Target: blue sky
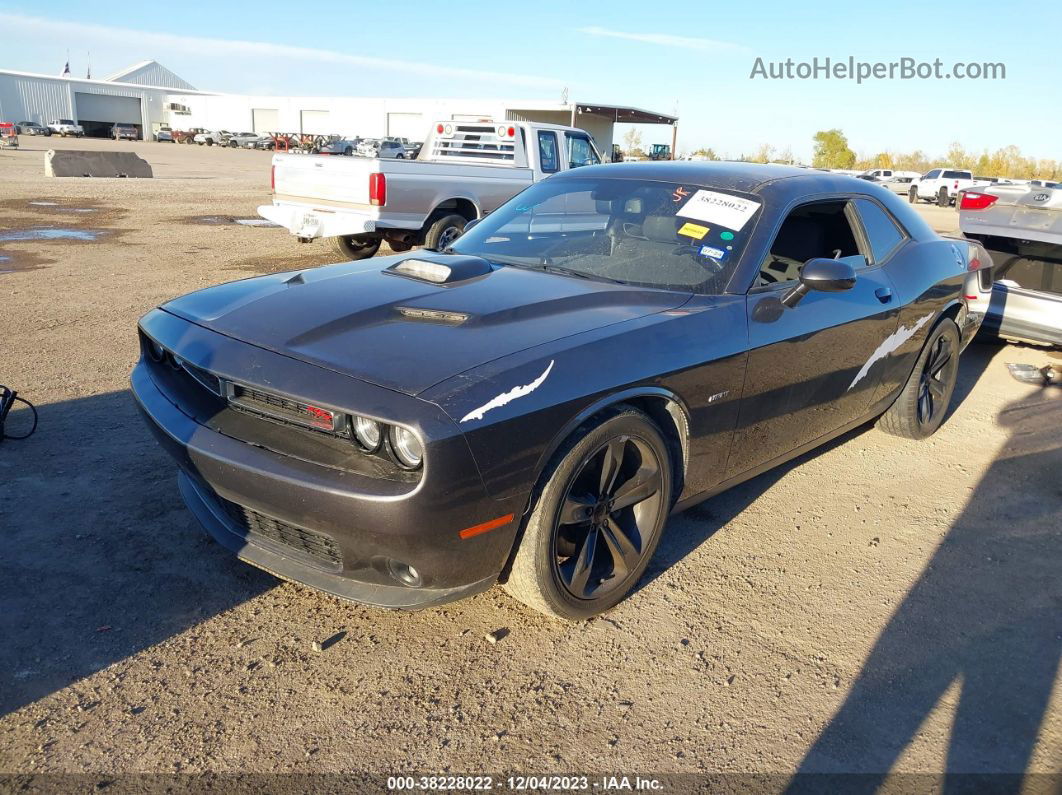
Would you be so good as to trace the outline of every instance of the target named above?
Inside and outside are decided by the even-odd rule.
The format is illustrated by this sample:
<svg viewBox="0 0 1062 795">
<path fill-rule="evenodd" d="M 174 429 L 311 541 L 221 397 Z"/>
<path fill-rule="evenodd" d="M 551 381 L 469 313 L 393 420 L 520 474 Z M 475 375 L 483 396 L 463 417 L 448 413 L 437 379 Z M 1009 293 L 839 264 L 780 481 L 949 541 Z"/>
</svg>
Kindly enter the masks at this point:
<svg viewBox="0 0 1062 795">
<path fill-rule="evenodd" d="M 309 5 L 290 2 L 221 3 L 193 0 L 148 3 L 0 2 L 0 68 L 58 74 L 69 50 L 73 74 L 83 77 L 90 50 L 93 75 L 99 77 L 139 60 L 156 59 L 201 89 L 247 93 L 372 96 L 432 96 L 558 99 L 566 86 L 573 100 L 630 104 L 680 116 L 679 149 L 710 146 L 723 155 L 751 154 L 764 142 L 809 158 L 815 130 L 840 127 L 858 153 L 920 149 L 930 154 L 943 153 L 953 140 L 975 150 L 1017 144 L 1028 156 L 1062 158 L 1057 32 L 1062 29 L 1062 3 L 1052 0 L 863 4 L 830 0 L 813 4 L 760 0 L 745 3 L 677 0 L 658 7 L 648 2 L 461 2 L 345 3 L 340 0 Z M 814 57 L 871 61 L 942 59 L 947 70 L 955 62 L 1003 61 L 1006 80 L 877 80 L 858 85 L 853 81 L 749 79 L 755 61 L 809 60 Z M 671 142 L 668 127 L 645 127 L 644 142 Z"/>
</svg>

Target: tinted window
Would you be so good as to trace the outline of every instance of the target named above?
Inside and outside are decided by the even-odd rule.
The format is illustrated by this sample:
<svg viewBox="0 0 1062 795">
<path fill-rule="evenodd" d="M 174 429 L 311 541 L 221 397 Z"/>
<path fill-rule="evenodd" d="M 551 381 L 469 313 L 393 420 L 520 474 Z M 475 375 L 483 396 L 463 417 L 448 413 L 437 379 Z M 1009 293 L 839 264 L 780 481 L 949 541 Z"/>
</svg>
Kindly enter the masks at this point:
<svg viewBox="0 0 1062 795">
<path fill-rule="evenodd" d="M 557 138 L 555 132 L 539 131 L 538 136 L 539 155 L 541 170 L 545 173 L 553 173 L 559 170 L 559 164 Z"/>
<path fill-rule="evenodd" d="M 950 170 L 944 171 L 943 176 L 946 179 L 971 179 L 971 173 L 966 171 L 961 171 Z"/>
<path fill-rule="evenodd" d="M 864 267 L 867 263 L 859 251 L 846 211 L 846 201 L 828 201 L 804 205 L 791 211 L 781 226 L 769 251 L 761 263 L 759 274 L 754 286 L 761 287 L 797 281 L 804 263 L 813 258 L 841 259 L 855 267 Z"/>
<path fill-rule="evenodd" d="M 924 178 L 927 179 L 932 179 L 936 178 L 940 176 L 940 169 L 934 169 L 927 173 Z"/>
<path fill-rule="evenodd" d="M 897 245 L 904 239 L 904 235 L 891 218 L 883 209 L 873 202 L 865 199 L 857 199 L 856 204 L 864 226 L 875 262 L 882 262 Z"/>
</svg>

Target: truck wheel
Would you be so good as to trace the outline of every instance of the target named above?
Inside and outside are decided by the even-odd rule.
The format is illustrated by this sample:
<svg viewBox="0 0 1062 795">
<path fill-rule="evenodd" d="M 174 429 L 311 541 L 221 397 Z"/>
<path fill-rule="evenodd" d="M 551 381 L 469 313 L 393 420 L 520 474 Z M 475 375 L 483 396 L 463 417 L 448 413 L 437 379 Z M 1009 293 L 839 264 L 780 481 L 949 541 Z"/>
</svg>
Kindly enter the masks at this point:
<svg viewBox="0 0 1062 795">
<path fill-rule="evenodd" d="M 950 205 L 950 200 L 948 196 L 947 188 L 941 188 L 938 193 L 937 199 L 937 203 L 939 207 L 946 207 Z"/>
<path fill-rule="evenodd" d="M 230 140 L 229 145 L 232 148 L 237 148 L 238 144 L 236 140 Z"/>
<path fill-rule="evenodd" d="M 909 203 L 913 204 L 917 202 L 918 197 L 916 187 L 909 188 L 908 195 Z"/>
<path fill-rule="evenodd" d="M 352 235 L 348 236 L 339 236 L 331 238 L 333 246 L 338 253 L 349 260 L 358 260 L 371 257 L 376 254 L 382 242 L 380 238 L 366 235 Z"/>
<path fill-rule="evenodd" d="M 425 236 L 425 248 L 436 251 L 443 251 L 460 237 L 468 220 L 458 214 L 451 214 L 438 219 L 430 226 Z"/>
<path fill-rule="evenodd" d="M 344 156 L 352 156 L 353 152 L 353 150 L 351 146 L 346 146 L 343 151 Z"/>
</svg>

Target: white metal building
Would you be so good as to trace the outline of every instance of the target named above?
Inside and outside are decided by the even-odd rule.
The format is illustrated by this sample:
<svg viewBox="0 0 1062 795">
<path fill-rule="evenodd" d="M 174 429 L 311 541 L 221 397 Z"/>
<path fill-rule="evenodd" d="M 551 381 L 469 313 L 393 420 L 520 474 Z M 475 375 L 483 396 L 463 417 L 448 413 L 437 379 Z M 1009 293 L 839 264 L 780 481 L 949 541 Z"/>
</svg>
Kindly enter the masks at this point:
<svg viewBox="0 0 1062 795">
<path fill-rule="evenodd" d="M 213 130 L 323 134 L 369 137 L 397 136 L 422 141 L 430 124 L 437 120 L 524 120 L 576 125 L 590 132 L 603 154 L 611 150 L 615 123 L 677 125 L 676 117 L 629 107 L 594 103 L 547 101 L 348 97 L 287 97 L 239 95 L 200 91 L 155 61 L 144 61 L 122 70 L 101 81 L 0 70 L 0 121 L 31 121 L 43 123 L 62 118 L 72 119 L 84 126 L 88 136 L 107 136 L 113 123 L 134 124 L 147 139 L 163 125 L 182 130 L 201 128 Z"/>
</svg>

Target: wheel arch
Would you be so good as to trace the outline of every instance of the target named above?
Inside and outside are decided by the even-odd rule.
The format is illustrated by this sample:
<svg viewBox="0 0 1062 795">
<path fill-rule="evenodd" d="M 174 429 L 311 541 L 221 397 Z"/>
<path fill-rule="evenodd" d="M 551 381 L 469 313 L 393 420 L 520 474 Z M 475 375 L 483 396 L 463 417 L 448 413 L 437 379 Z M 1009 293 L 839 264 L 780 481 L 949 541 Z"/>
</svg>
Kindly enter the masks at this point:
<svg viewBox="0 0 1062 795">
<path fill-rule="evenodd" d="M 534 473 L 534 486 L 523 513 L 528 512 L 547 466 L 557 452 L 576 431 L 590 423 L 607 410 L 621 404 L 639 409 L 658 425 L 672 449 L 676 496 L 681 493 L 688 466 L 690 443 L 690 411 L 676 393 L 661 387 L 644 386 L 631 388 L 612 393 L 595 401 L 574 416 L 554 435 L 535 464 Z"/>
<path fill-rule="evenodd" d="M 482 214 L 479 205 L 472 199 L 465 196 L 455 196 L 436 202 L 425 224 L 425 229 L 431 225 L 435 220 L 450 214 L 458 214 L 470 221 L 480 218 Z"/>
<path fill-rule="evenodd" d="M 688 465 L 690 444 L 690 412 L 683 400 L 676 393 L 661 387 L 642 386 L 618 391 L 597 400 L 572 417 L 552 438 L 535 464 L 533 485 L 519 520 L 519 525 L 504 565 L 499 575 L 499 582 L 506 581 L 524 535 L 524 524 L 533 504 L 543 485 L 543 478 L 550 463 L 565 443 L 581 428 L 591 423 L 609 409 L 622 405 L 637 408 L 657 424 L 672 452 L 672 466 L 674 482 L 673 499 L 677 501 L 682 492 Z"/>
</svg>

